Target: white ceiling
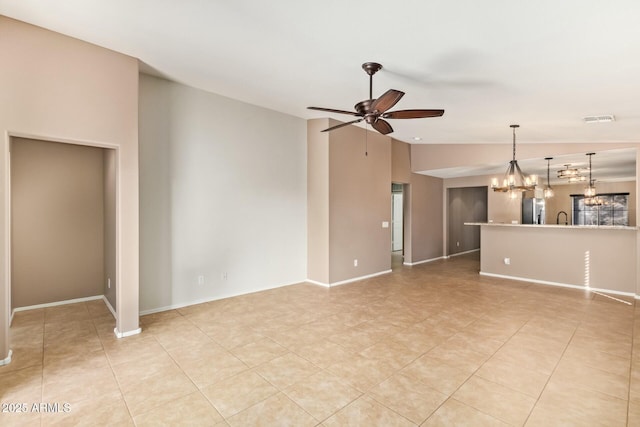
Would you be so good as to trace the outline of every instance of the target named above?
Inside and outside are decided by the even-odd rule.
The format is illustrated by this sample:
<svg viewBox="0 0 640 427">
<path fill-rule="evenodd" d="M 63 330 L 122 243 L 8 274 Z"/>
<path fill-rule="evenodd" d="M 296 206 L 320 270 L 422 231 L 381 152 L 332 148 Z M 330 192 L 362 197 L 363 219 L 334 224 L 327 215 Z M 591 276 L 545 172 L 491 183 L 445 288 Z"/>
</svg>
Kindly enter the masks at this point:
<svg viewBox="0 0 640 427">
<path fill-rule="evenodd" d="M 321 1 L 287 0 L 260 1 L 256 0 L 0 0 L 0 13 L 139 58 L 147 72 L 239 100 L 303 118 L 322 117 L 326 114 L 305 109 L 309 105 L 351 110 L 356 102 L 368 98 L 368 78 L 361 68 L 362 62 L 377 61 L 385 66 L 374 78 L 374 97 L 392 87 L 407 93 L 394 109 L 443 108 L 446 114 L 440 118 L 391 121 L 396 139 L 413 143 L 413 136 L 422 138 L 421 143 L 511 143 L 511 123 L 519 123 L 518 143 L 565 142 L 640 142 L 640 33 L 637 22 L 640 15 L 640 3 L 636 0 L 561 0 L 516 1 L 508 0 L 461 0 L 455 1 L 405 0 L 401 2 L 375 0 Z M 586 115 L 614 114 L 616 122 L 586 125 L 581 119 Z M 350 116 L 334 115 L 336 119 L 346 121 Z"/>
<path fill-rule="evenodd" d="M 592 177 L 596 182 L 601 181 L 613 182 L 618 181 L 636 181 L 636 148 L 599 151 L 592 156 Z M 509 164 L 509 153 L 505 153 L 504 162 L 472 167 L 462 167 L 423 171 L 419 173 L 442 178 L 452 178 L 469 176 L 490 175 L 497 177 L 501 180 L 506 171 Z M 551 185 L 559 185 L 568 183 L 566 179 L 557 178 L 557 171 L 566 167 L 589 170 L 589 159 L 585 152 L 578 152 L 570 155 L 554 156 L 549 163 L 549 173 Z M 524 173 L 538 175 L 540 184 L 547 184 L 547 161 L 537 157 L 536 159 L 519 159 L 518 163 Z M 588 178 L 589 175 L 587 171 L 584 175 Z"/>
</svg>

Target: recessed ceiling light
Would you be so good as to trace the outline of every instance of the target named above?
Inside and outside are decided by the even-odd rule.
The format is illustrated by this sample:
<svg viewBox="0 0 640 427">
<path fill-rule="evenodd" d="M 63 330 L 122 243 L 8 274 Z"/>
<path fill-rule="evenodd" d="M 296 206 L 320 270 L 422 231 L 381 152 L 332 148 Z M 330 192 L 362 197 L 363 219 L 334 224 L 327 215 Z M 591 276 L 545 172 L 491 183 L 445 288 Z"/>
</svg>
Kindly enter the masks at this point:
<svg viewBox="0 0 640 427">
<path fill-rule="evenodd" d="M 587 116 L 582 119 L 586 123 L 602 123 L 611 122 L 615 121 L 615 117 L 612 115 L 599 115 L 595 116 Z"/>
<path fill-rule="evenodd" d="M 416 141 L 420 141 L 423 139 L 420 137 L 416 136 L 412 138 L 414 139 L 412 140 Z"/>
</svg>

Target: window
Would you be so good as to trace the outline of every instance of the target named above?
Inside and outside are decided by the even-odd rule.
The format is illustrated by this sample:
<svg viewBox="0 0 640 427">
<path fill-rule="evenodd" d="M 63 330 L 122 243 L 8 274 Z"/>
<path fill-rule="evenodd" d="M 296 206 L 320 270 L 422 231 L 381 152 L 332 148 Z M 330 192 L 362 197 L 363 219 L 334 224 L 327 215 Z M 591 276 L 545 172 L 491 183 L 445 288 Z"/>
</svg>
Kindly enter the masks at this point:
<svg viewBox="0 0 640 427">
<path fill-rule="evenodd" d="M 602 205 L 590 206 L 584 204 L 584 195 L 572 195 L 573 225 L 611 225 L 628 226 L 629 222 L 628 215 L 628 199 L 629 193 L 611 193 L 607 194 L 599 194 L 598 198 L 602 201 Z"/>
</svg>

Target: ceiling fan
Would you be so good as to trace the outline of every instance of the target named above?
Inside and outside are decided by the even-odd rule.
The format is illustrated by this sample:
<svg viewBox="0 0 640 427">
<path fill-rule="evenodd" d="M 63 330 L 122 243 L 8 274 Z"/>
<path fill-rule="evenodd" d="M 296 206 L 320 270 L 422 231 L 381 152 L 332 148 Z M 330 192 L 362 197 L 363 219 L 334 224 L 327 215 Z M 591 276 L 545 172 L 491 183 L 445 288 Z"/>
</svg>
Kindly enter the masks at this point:
<svg viewBox="0 0 640 427">
<path fill-rule="evenodd" d="M 436 117 L 442 116 L 445 110 L 439 109 L 415 109 L 391 111 L 387 111 L 395 105 L 403 96 L 404 92 L 392 89 L 389 90 L 377 99 L 373 99 L 372 92 L 372 85 L 373 75 L 382 68 L 381 64 L 373 62 L 367 62 L 362 65 L 363 70 L 369 75 L 369 99 L 359 102 L 354 106 L 355 112 L 342 110 L 318 107 L 307 107 L 308 109 L 342 114 L 346 114 L 358 117 L 357 119 L 324 129 L 322 132 L 331 131 L 345 126 L 363 121 L 363 120 L 383 135 L 393 132 L 393 128 L 385 119 L 406 119 Z"/>
</svg>

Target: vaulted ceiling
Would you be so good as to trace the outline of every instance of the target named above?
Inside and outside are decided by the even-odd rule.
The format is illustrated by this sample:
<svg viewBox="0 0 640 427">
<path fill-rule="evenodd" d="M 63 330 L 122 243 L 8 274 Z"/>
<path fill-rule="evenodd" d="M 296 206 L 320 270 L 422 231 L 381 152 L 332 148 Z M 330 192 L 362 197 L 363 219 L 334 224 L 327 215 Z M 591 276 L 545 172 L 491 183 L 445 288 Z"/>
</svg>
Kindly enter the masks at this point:
<svg viewBox="0 0 640 427">
<path fill-rule="evenodd" d="M 411 0 L 396 2 L 373 0 L 326 1 L 190 0 L 64 0 L 0 0 L 0 14 L 31 23 L 139 58 L 148 72 L 222 95 L 303 118 L 323 117 L 323 113 L 306 110 L 311 105 L 351 110 L 356 102 L 368 98 L 368 78 L 361 68 L 362 62 L 377 61 L 385 66 L 374 78 L 374 98 L 391 87 L 406 93 L 396 108 L 445 108 L 445 116 L 437 118 L 392 121 L 394 138 L 413 143 L 416 136 L 420 143 L 510 143 L 509 123 L 520 123 L 518 143 L 553 142 L 639 142 L 640 117 L 638 97 L 640 93 L 640 33 L 637 28 L 640 5 L 639 1 L 619 0 L 607 3 L 591 0 L 540 1 L 476 0 L 443 1 Z M 586 125 L 583 116 L 613 114 L 615 122 Z M 336 114 L 331 117 L 345 121 L 351 117 Z"/>
</svg>

